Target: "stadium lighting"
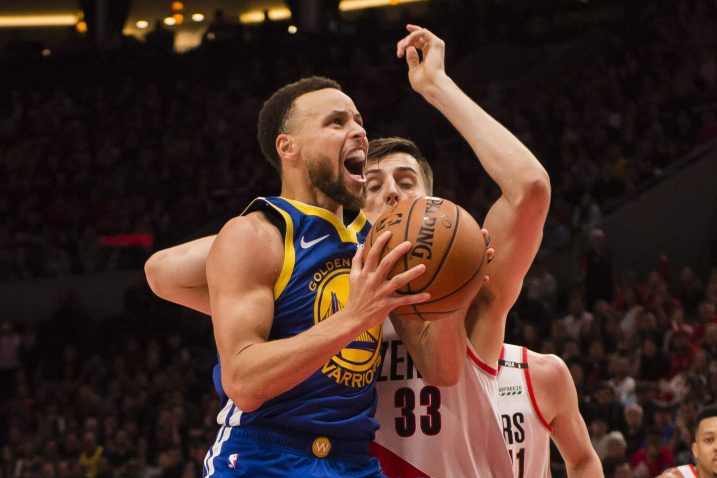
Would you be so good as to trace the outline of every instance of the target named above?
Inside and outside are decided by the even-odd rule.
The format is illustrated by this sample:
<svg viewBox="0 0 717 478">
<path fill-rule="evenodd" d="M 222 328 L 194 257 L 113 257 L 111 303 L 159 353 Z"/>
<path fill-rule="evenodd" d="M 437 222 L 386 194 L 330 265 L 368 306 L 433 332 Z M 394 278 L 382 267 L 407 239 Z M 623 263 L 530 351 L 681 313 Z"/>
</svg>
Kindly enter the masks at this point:
<svg viewBox="0 0 717 478">
<path fill-rule="evenodd" d="M 342 0 L 338 8 L 342 11 L 348 11 L 389 6 L 395 6 L 401 4 L 420 2 L 428 1 L 426 0 Z"/>
<path fill-rule="evenodd" d="M 4 27 L 8 28 L 27 27 L 48 27 L 71 26 L 77 24 L 77 17 L 75 13 L 66 13 L 64 14 L 32 15 L 12 16 L 0 16 L 0 28 Z"/>
<path fill-rule="evenodd" d="M 195 22 L 202 22 L 205 18 L 204 14 L 200 13 L 194 13 L 193 15 L 192 13 L 191 19 Z"/>
<path fill-rule="evenodd" d="M 287 30 L 289 34 L 293 34 L 297 33 L 298 29 L 296 26 L 292 25 L 290 25 Z"/>
<path fill-rule="evenodd" d="M 287 8 L 274 8 L 269 10 L 268 15 L 269 19 L 274 21 L 279 20 L 283 20 L 291 18 L 291 11 Z"/>
<path fill-rule="evenodd" d="M 149 25 L 148 21 L 144 20 L 138 20 L 135 24 L 138 29 L 145 29 L 149 27 Z"/>
<path fill-rule="evenodd" d="M 168 26 L 172 26 L 176 25 L 176 20 L 172 17 L 166 17 L 163 19 L 163 23 Z"/>
<path fill-rule="evenodd" d="M 252 11 L 244 13 L 239 16 L 240 23 L 260 23 L 265 20 L 265 16 L 263 11 L 256 10 L 258 11 Z"/>
</svg>

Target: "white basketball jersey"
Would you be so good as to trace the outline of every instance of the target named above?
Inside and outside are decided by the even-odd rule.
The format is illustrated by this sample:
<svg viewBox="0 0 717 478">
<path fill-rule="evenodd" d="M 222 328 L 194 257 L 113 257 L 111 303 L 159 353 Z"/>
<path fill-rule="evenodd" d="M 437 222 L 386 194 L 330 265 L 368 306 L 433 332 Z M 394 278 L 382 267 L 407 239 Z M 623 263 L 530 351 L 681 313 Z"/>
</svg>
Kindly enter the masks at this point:
<svg viewBox="0 0 717 478">
<path fill-rule="evenodd" d="M 452 387 L 438 387 L 426 384 L 421 378 L 405 348 L 397 336 L 390 322 L 386 320 L 384 327 L 383 357 L 377 384 L 379 397 L 376 417 L 381 425 L 372 448 L 372 453 L 379 458 L 384 472 L 389 478 L 510 478 L 513 474 L 512 464 L 503 440 L 497 406 L 497 391 L 496 370 L 481 362 L 472 346 L 468 345 L 464 372 L 458 384 Z"/>
<path fill-rule="evenodd" d="M 552 429 L 543 417 L 538 407 L 532 386 L 528 361 L 528 353 L 527 348 L 509 344 L 504 344 L 498 367 L 498 391 L 503 433 L 504 438 L 514 462 L 515 478 L 541 478 L 550 477 L 550 440 Z"/>
<path fill-rule="evenodd" d="M 698 478 L 698 474 L 693 464 L 689 464 L 687 465 L 683 465 L 675 468 L 679 475 L 685 478 Z"/>
</svg>

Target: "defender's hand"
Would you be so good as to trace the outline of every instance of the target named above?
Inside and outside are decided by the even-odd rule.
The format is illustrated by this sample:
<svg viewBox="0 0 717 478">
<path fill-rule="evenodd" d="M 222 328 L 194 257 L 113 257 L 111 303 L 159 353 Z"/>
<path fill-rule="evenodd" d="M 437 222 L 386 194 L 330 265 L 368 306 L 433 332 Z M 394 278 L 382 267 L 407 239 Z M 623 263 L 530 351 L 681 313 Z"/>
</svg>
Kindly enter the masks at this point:
<svg viewBox="0 0 717 478">
<path fill-rule="evenodd" d="M 441 77 L 445 75 L 444 59 L 445 55 L 445 42 L 428 30 L 419 26 L 410 24 L 406 26 L 409 34 L 397 43 L 397 58 L 405 57 L 409 70 L 409 80 L 413 89 L 424 96 L 430 87 L 436 84 Z M 421 62 L 417 51 L 420 50 L 423 57 Z"/>
</svg>

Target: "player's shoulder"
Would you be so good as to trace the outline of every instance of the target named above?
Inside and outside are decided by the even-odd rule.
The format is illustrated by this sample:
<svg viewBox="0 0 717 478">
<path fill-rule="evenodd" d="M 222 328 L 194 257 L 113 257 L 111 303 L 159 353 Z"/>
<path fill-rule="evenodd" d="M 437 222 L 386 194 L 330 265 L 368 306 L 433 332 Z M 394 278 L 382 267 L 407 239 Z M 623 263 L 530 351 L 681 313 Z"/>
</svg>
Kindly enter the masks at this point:
<svg viewBox="0 0 717 478">
<path fill-rule="evenodd" d="M 259 211 L 254 211 L 245 215 L 237 216 L 227 221 L 220 231 L 218 237 L 234 239 L 249 239 L 253 240 L 270 239 L 274 239 L 280 236 L 279 232 L 263 212 Z"/>
<path fill-rule="evenodd" d="M 235 217 L 226 222 L 218 234 L 210 252 L 210 259 L 219 258 L 219 262 L 231 267 L 232 262 L 239 261 L 251 268 L 251 264 L 255 264 L 259 267 L 273 270 L 283 258 L 283 241 L 280 231 L 260 212 L 252 212 L 245 215 Z"/>
<path fill-rule="evenodd" d="M 532 380 L 541 386 L 549 390 L 563 389 L 568 383 L 572 383 L 572 378 L 565 362 L 558 356 L 554 354 L 542 354 L 528 349 L 528 360 L 529 368 Z"/>
<path fill-rule="evenodd" d="M 683 475 L 676 469 L 678 468 L 669 468 L 656 477 L 657 478 L 683 478 Z"/>
</svg>

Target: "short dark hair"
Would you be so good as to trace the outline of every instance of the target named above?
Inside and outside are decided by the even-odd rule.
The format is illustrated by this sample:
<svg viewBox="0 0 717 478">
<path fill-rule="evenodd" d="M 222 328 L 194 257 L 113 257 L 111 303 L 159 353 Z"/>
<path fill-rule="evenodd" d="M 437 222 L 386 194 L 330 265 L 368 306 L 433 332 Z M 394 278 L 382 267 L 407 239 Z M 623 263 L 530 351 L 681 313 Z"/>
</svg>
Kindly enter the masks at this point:
<svg viewBox="0 0 717 478">
<path fill-rule="evenodd" d="M 697 415 L 695 419 L 694 427 L 693 432 L 693 438 L 696 442 L 696 434 L 699 427 L 701 421 L 713 417 L 717 417 L 717 405 L 711 405 L 703 408 Z"/>
<path fill-rule="evenodd" d="M 275 142 L 278 135 L 287 132 L 288 119 L 290 118 L 296 98 L 314 91 L 330 88 L 341 91 L 341 87 L 338 82 L 328 78 L 317 76 L 311 76 L 286 85 L 277 90 L 263 105 L 258 117 L 258 138 L 261 150 L 266 160 L 281 173 L 281 161 L 276 149 Z"/>
<path fill-rule="evenodd" d="M 405 153 L 414 157 L 417 161 L 421 169 L 421 174 L 424 180 L 428 195 L 432 194 L 433 190 L 433 172 L 428 162 L 416 144 L 410 140 L 399 137 L 391 137 L 387 138 L 372 139 L 369 143 L 367 162 L 373 162 L 378 161 L 389 155 L 396 153 Z"/>
</svg>

